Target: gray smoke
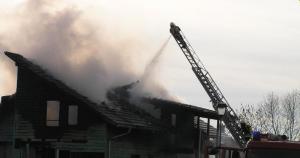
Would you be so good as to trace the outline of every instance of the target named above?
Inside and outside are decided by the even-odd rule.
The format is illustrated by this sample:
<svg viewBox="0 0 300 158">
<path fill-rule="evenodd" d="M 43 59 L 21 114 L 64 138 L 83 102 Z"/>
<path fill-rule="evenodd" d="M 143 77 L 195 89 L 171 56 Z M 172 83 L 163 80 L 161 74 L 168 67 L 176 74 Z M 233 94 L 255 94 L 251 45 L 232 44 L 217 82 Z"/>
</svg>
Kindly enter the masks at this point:
<svg viewBox="0 0 300 158">
<path fill-rule="evenodd" d="M 97 101 L 105 99 L 105 95 L 106 91 L 113 87 L 124 85 L 136 80 L 139 78 L 139 69 L 134 63 L 142 53 L 137 51 L 136 46 L 143 45 L 138 38 L 128 33 L 115 35 L 115 30 L 109 30 L 101 25 L 102 22 L 95 24 L 84 18 L 84 12 L 74 7 L 59 7 L 58 1 L 34 0 L 28 0 L 14 9 L 18 11 L 7 14 L 5 19 L 1 19 L 0 22 L 6 26 L 0 34 L 0 40 L 1 52 L 5 50 L 21 54 L 26 57 L 31 59 L 68 85 L 74 88 L 83 94 Z M 156 88 L 149 89 L 148 93 L 166 95 L 166 90 L 161 86 L 153 86 Z M 0 65 L 10 74 L 15 74 L 14 70 L 1 63 Z M 154 79 L 152 85 L 158 85 Z M 0 60 L 3 60 L 3 54 L 1 54 Z M 114 36 L 122 37 L 124 38 L 114 38 Z M 148 80 L 147 85 L 152 84 Z M 109 23 L 107 20 L 102 23 Z M 117 32 L 122 33 L 119 29 Z M 15 80 L 9 79 L 15 82 Z M 15 76 L 10 77 L 15 78 Z"/>
<path fill-rule="evenodd" d="M 176 99 L 176 98 L 170 95 L 168 91 L 164 89 L 162 85 L 158 82 L 156 82 L 156 78 L 158 78 L 157 73 L 159 70 L 160 62 L 162 58 L 162 56 L 170 40 L 171 36 L 167 38 L 167 39 L 162 45 L 159 49 L 154 56 L 146 66 L 144 70 L 142 75 L 141 75 L 139 84 L 133 88 L 132 92 L 134 96 L 138 96 L 155 97 L 159 98 L 172 99 L 172 100 Z"/>
<path fill-rule="evenodd" d="M 146 66 L 144 71 L 141 77 L 141 81 L 144 82 L 145 80 L 145 82 L 150 79 L 153 74 L 155 74 L 154 72 L 158 71 L 157 70 L 158 65 L 160 61 L 162 55 L 166 47 L 170 40 L 171 36 L 168 37 L 168 38 L 159 49 L 156 53 L 155 55 Z"/>
</svg>

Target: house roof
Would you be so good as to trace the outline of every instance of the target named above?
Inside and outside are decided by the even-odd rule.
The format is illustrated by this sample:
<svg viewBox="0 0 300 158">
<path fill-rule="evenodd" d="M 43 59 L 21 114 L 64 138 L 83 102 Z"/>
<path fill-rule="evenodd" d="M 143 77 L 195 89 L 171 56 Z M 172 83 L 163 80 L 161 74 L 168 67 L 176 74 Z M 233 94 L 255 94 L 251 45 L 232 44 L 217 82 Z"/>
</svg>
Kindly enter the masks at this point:
<svg viewBox="0 0 300 158">
<path fill-rule="evenodd" d="M 138 107 L 129 105 L 130 103 L 119 98 L 114 98 L 115 102 L 103 102 L 99 104 L 92 101 L 88 98 L 80 94 L 75 90 L 66 85 L 61 81 L 55 78 L 49 73 L 41 67 L 33 62 L 18 54 L 9 52 L 4 52 L 6 56 L 13 60 L 18 67 L 23 67 L 29 70 L 43 79 L 48 82 L 53 84 L 56 87 L 65 93 L 70 95 L 79 100 L 86 105 L 99 114 L 103 119 L 112 124 L 118 127 L 136 128 L 154 130 L 160 130 L 169 127 L 166 125 L 164 125 L 149 114 Z M 181 109 L 179 110 L 190 112 L 196 115 L 213 119 L 218 119 L 218 114 L 214 111 L 203 108 L 200 107 L 162 99 L 154 98 L 144 98 L 143 101 L 150 103 L 156 106 L 175 107 Z M 126 85 L 123 91 L 124 87 L 117 88 L 118 92 L 124 97 L 124 91 L 127 91 L 128 87 Z M 212 126 L 210 133 L 216 133 L 214 128 Z M 203 124 L 203 129 L 207 128 Z M 133 85 L 130 83 L 129 88 Z"/>
<path fill-rule="evenodd" d="M 75 90 L 69 87 L 59 80 L 55 78 L 49 73 L 38 65 L 29 60 L 25 58 L 21 55 L 9 52 L 4 52 L 6 56 L 13 60 L 18 67 L 22 67 L 26 68 L 46 81 L 52 84 L 61 90 L 65 93 L 70 95 L 78 99 L 83 103 L 94 110 L 96 112 L 109 123 L 110 123 L 118 127 L 135 128 L 153 130 L 162 130 L 162 125 L 157 123 L 146 117 L 136 112 L 126 105 L 114 105 L 111 103 L 104 103 L 98 104 L 92 101 L 86 97 L 80 94 Z"/>
<path fill-rule="evenodd" d="M 145 101 L 158 106 L 173 107 L 179 108 L 181 110 L 186 111 L 192 113 L 201 117 L 204 117 L 212 119 L 219 119 L 219 115 L 215 111 L 207 109 L 198 106 L 188 105 L 190 104 L 185 104 L 173 101 L 166 100 L 157 98 L 145 98 L 144 101 Z"/>
</svg>

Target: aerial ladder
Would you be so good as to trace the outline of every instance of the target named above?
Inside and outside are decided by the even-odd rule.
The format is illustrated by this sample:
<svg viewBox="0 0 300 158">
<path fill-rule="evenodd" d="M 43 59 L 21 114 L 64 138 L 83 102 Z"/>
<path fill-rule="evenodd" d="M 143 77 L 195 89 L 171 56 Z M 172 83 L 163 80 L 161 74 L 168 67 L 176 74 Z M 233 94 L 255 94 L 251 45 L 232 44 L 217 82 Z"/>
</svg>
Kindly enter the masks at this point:
<svg viewBox="0 0 300 158">
<path fill-rule="evenodd" d="M 180 28 L 173 23 L 171 23 L 170 26 L 170 32 L 174 38 L 181 49 L 183 53 L 192 67 L 192 69 L 198 79 L 203 87 L 210 98 L 214 109 L 217 110 L 218 105 L 221 104 L 226 104 L 227 108 L 225 114 L 222 119 L 225 125 L 232 135 L 241 148 L 245 148 L 247 138 L 241 129 L 241 126 L 240 121 L 237 115 L 232 108 L 211 76 L 190 44 L 187 39 L 184 35 Z"/>
</svg>

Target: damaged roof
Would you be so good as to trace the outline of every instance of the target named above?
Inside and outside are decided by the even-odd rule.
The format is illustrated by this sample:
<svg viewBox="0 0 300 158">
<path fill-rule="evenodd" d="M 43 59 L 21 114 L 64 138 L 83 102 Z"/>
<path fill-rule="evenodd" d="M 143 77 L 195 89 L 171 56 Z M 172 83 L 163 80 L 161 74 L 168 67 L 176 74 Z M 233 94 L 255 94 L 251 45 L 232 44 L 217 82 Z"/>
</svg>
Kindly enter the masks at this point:
<svg viewBox="0 0 300 158">
<path fill-rule="evenodd" d="M 55 78 L 48 72 L 38 65 L 18 54 L 9 52 L 4 52 L 6 56 L 13 60 L 18 67 L 23 67 L 27 69 L 43 79 L 44 80 L 53 85 L 59 89 L 63 92 L 79 100 L 98 114 L 106 121 L 111 124 L 117 127 L 136 128 L 140 129 L 153 130 L 162 130 L 170 127 L 164 124 L 160 121 L 156 119 L 149 114 L 143 110 L 137 107 L 129 104 L 130 103 L 119 98 L 114 98 L 112 102 L 103 102 L 99 104 L 92 101 L 88 98 L 82 95 L 59 80 Z M 214 111 L 199 107 L 195 106 L 162 99 L 154 98 L 144 98 L 143 101 L 150 103 L 156 106 L 175 107 L 183 111 L 187 111 L 199 116 L 214 119 L 218 119 L 218 114 Z M 3 102 L 2 107 L 3 109 Z M 213 128 L 210 129 L 213 130 Z"/>
<path fill-rule="evenodd" d="M 65 93 L 70 95 L 78 99 L 83 103 L 98 113 L 105 120 L 109 123 L 113 124 L 115 126 L 120 127 L 135 128 L 153 130 L 160 130 L 164 128 L 161 124 L 157 123 L 148 117 L 144 117 L 142 114 L 137 112 L 133 110 L 127 105 L 118 106 L 116 105 L 111 105 L 111 103 L 104 103 L 98 104 L 92 101 L 88 98 L 80 94 L 75 90 L 69 87 L 59 80 L 55 78 L 43 69 L 40 66 L 25 58 L 21 55 L 9 52 L 4 52 L 6 56 L 13 60 L 18 67 L 24 67 L 48 82 L 52 84 Z"/>
<path fill-rule="evenodd" d="M 143 100 L 150 103 L 154 105 L 160 106 L 171 107 L 175 107 L 181 109 L 182 111 L 186 111 L 202 117 L 204 117 L 212 119 L 219 119 L 219 115 L 215 111 L 207 109 L 198 106 L 188 105 L 190 104 L 185 104 L 173 101 L 156 98 L 144 98 Z"/>
</svg>

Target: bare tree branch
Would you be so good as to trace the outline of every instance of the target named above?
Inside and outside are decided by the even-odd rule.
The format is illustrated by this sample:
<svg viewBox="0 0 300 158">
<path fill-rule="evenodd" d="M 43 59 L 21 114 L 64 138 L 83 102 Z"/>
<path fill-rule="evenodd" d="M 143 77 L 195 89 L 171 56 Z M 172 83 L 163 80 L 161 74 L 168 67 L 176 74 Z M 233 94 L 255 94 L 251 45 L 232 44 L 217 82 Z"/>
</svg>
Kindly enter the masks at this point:
<svg viewBox="0 0 300 158">
<path fill-rule="evenodd" d="M 299 125 L 297 114 L 299 108 L 300 100 L 299 98 L 300 96 L 298 91 L 294 90 L 293 92 L 287 94 L 283 99 L 283 115 L 285 119 L 285 132 L 289 137 L 291 140 L 295 140 L 299 135 Z"/>
<path fill-rule="evenodd" d="M 262 102 L 256 106 L 250 105 L 241 105 L 241 108 L 236 111 L 239 115 L 240 119 L 244 121 L 250 125 L 254 130 L 258 130 L 264 133 L 281 134 L 285 134 L 292 140 L 296 140 L 300 138 L 300 119 L 299 115 L 300 111 L 300 91 L 295 90 L 280 98 L 279 96 L 274 94 L 273 92 L 268 94 Z"/>
</svg>

